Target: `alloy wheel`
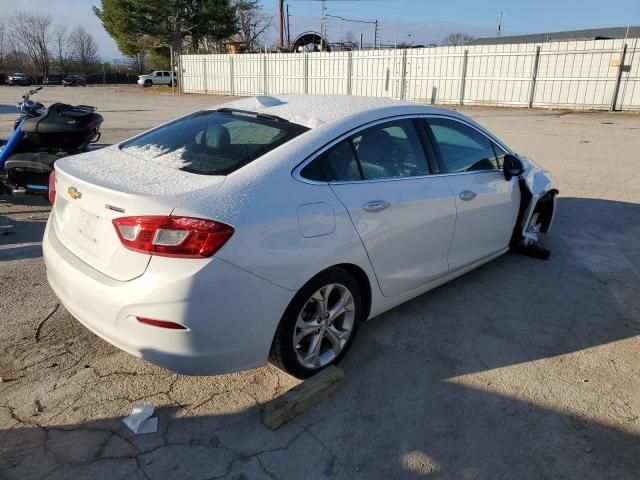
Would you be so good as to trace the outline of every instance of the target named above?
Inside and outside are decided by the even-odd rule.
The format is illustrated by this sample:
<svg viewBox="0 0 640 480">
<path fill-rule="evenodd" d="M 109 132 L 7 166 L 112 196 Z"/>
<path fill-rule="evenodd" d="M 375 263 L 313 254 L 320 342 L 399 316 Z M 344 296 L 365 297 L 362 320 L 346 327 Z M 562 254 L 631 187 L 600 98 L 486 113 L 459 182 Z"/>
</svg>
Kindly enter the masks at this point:
<svg viewBox="0 0 640 480">
<path fill-rule="evenodd" d="M 307 369 L 317 369 L 326 365 L 335 359 L 345 347 L 352 333 L 356 316 L 354 299 L 352 294 L 346 286 L 336 283 L 331 283 L 320 288 L 308 298 L 298 316 L 295 324 L 293 338 L 293 346 L 299 363 Z"/>
</svg>

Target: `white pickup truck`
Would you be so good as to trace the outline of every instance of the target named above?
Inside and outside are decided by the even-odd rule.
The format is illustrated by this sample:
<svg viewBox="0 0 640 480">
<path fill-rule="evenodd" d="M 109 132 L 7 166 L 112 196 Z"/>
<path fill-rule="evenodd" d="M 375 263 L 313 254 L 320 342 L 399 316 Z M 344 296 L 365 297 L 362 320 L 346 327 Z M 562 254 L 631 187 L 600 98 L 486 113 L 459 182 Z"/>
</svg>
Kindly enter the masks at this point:
<svg viewBox="0 0 640 480">
<path fill-rule="evenodd" d="M 173 72 L 169 71 L 154 71 L 147 75 L 140 75 L 137 82 L 140 85 L 146 87 L 150 87 L 154 85 L 166 85 L 168 86 L 177 85 Z"/>
</svg>

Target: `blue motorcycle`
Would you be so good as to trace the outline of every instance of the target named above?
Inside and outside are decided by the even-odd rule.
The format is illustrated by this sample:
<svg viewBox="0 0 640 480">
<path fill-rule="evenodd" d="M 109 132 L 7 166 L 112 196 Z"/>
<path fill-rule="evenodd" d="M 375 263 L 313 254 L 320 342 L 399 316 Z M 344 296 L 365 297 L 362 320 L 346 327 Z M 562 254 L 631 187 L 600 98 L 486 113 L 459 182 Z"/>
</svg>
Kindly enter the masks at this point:
<svg viewBox="0 0 640 480">
<path fill-rule="evenodd" d="M 29 98 L 43 88 L 38 87 L 28 91 L 17 105 L 20 115 L 14 125 L 14 131 L 7 141 L 0 145 L 0 193 L 20 194 L 26 193 L 47 195 L 49 176 L 53 170 L 55 161 L 63 157 L 86 151 L 90 143 L 96 142 L 100 137 L 99 130 L 104 118 L 97 113 L 94 107 L 82 105 L 75 106 L 59 103 L 45 107 L 42 103 L 33 101 Z"/>
</svg>

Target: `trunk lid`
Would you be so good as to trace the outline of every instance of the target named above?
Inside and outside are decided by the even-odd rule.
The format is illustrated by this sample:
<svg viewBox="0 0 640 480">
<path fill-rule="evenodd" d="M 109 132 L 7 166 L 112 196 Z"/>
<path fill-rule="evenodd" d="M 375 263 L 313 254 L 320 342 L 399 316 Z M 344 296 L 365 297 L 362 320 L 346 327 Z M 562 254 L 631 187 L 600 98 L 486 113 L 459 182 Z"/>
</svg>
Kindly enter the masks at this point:
<svg viewBox="0 0 640 480">
<path fill-rule="evenodd" d="M 56 164 L 56 201 L 50 219 L 58 237 L 65 247 L 80 259 L 103 274 L 120 281 L 132 280 L 145 272 L 151 256 L 143 253 L 131 251 L 123 246 L 111 221 L 118 217 L 145 215 L 170 215 L 174 208 L 187 201 L 190 195 L 206 195 L 220 186 L 225 177 L 196 175 L 169 168 L 125 153 L 113 146 L 105 149 L 59 160 Z"/>
</svg>

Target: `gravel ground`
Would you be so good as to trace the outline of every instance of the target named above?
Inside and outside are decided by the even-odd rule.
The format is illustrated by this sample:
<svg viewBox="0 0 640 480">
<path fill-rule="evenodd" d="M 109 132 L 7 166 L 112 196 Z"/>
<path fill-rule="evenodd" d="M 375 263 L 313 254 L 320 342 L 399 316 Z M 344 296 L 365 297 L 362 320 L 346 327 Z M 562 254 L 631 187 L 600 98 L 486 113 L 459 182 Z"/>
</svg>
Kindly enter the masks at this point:
<svg viewBox="0 0 640 480">
<path fill-rule="evenodd" d="M 0 478 L 184 479 L 411 478 L 435 477 L 457 479 L 536 478 L 633 479 L 640 473 L 640 241 L 639 116 L 602 113 L 581 113 L 474 108 L 464 110 L 514 147 L 553 172 L 561 192 L 555 226 L 546 243 L 553 253 L 547 262 L 510 254 L 366 323 L 341 366 L 346 374 L 346 385 L 332 397 L 274 433 L 259 423 L 260 405 L 298 383 L 271 367 L 219 377 L 178 376 L 121 352 L 88 332 L 63 309 L 47 285 L 39 244 L 48 212 L 46 203 L 36 198 L 0 199 Z M 44 102 L 59 100 L 97 105 L 105 117 L 103 141 L 114 142 L 174 116 L 221 101 L 222 97 L 174 96 L 131 89 L 87 88 L 51 88 L 38 94 Z M 138 399 L 153 402 L 159 415 L 159 432 L 135 437 L 121 422 Z M 0 138 L 9 133 L 15 113 L 11 106 L 22 89 L 0 87 Z"/>
</svg>

